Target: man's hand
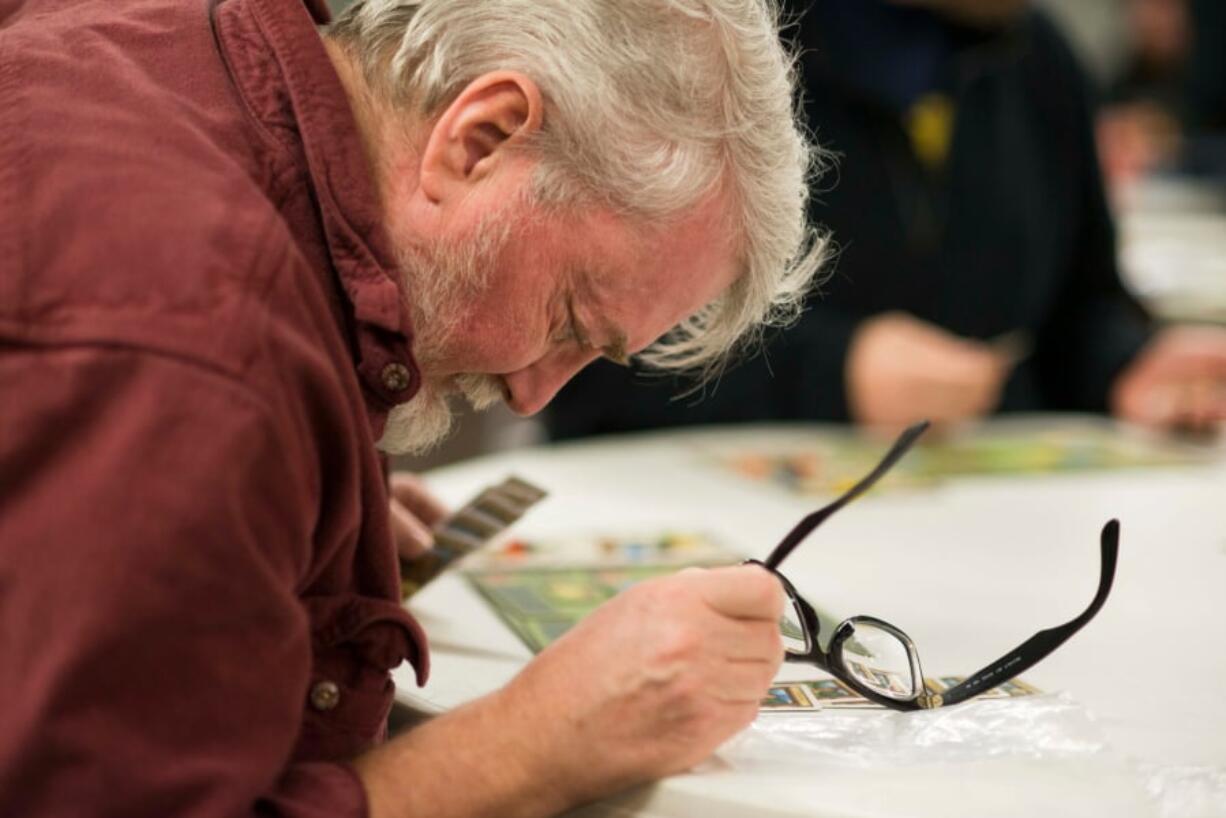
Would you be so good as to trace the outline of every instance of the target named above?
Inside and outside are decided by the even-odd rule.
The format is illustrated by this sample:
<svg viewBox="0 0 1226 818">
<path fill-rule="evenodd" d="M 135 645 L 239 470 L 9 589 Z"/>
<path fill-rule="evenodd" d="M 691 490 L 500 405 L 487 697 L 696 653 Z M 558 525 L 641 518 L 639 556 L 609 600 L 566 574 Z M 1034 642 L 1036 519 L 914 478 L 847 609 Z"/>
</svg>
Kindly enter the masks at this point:
<svg viewBox="0 0 1226 818">
<path fill-rule="evenodd" d="M 1110 398 L 1110 407 L 1113 414 L 1122 420 L 1151 426 L 1205 432 L 1226 421 L 1226 328 L 1183 326 L 1169 328 L 1158 334 L 1115 380 Z"/>
<path fill-rule="evenodd" d="M 508 696 L 540 711 L 539 725 L 560 778 L 577 800 L 587 800 L 637 782 L 681 771 L 707 757 L 721 743 L 751 722 L 784 656 L 779 627 L 785 596 L 777 579 L 756 565 L 704 570 L 695 569 L 633 587 L 602 607 L 549 648 L 512 683 Z"/>
<path fill-rule="evenodd" d="M 448 510 L 425 486 L 419 478 L 407 472 L 398 472 L 391 475 L 389 483 L 390 495 L 389 509 L 391 529 L 398 552 L 404 559 L 414 559 L 433 546 L 433 528 L 446 517 Z"/>
<path fill-rule="evenodd" d="M 785 600 L 777 578 L 755 565 L 686 572 L 637 585 L 611 600 L 543 652 L 504 689 L 415 729 L 355 762 L 370 795 L 371 817 L 429 815 L 439 818 L 464 815 L 535 816 L 553 814 L 635 784 L 686 769 L 711 754 L 717 746 L 751 722 L 784 656 L 778 623 Z"/>
<path fill-rule="evenodd" d="M 864 321 L 851 341 L 846 368 L 848 402 L 853 421 L 867 425 L 901 426 L 924 418 L 937 422 L 951 422 L 985 416 L 998 404 L 1003 384 L 1016 361 L 1016 354 L 982 342 L 958 337 L 938 327 L 901 312 L 890 312 Z"/>
</svg>

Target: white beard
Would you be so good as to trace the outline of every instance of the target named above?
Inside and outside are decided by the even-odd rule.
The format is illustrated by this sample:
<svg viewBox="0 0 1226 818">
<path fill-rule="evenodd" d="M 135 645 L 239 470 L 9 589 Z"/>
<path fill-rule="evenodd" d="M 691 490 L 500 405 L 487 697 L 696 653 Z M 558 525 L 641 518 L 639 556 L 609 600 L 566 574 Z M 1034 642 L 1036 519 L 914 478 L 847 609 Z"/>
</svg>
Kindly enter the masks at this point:
<svg viewBox="0 0 1226 818">
<path fill-rule="evenodd" d="M 383 434 L 377 444 L 379 449 L 389 454 L 418 456 L 426 453 L 447 438 L 453 429 L 455 417 L 448 395 L 458 394 L 476 411 L 484 411 L 504 399 L 502 384 L 497 378 L 487 375 L 462 375 L 455 377 L 455 390 L 442 389 L 428 381 L 424 381 L 416 396 L 408 402 L 393 407 L 388 416 Z"/>
</svg>

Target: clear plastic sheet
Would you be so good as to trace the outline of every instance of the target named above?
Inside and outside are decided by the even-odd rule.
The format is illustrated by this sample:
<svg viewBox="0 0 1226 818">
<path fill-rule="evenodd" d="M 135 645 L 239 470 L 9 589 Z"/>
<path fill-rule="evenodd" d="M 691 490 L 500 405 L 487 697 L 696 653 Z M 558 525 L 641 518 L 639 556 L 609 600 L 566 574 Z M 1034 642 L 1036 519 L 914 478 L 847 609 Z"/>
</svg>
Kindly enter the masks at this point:
<svg viewBox="0 0 1226 818">
<path fill-rule="evenodd" d="M 1029 762 L 1092 762 L 1096 769 L 1116 771 L 1136 783 L 1152 801 L 1152 813 L 1160 818 L 1226 818 L 1226 767 L 1154 765 L 1127 758 L 1112 748 L 1090 712 L 1066 694 L 1044 694 L 1004 699 L 980 699 L 955 707 L 906 713 L 877 709 L 826 709 L 801 713 L 763 713 L 750 727 L 719 749 L 720 763 L 743 771 L 797 772 L 819 768 L 895 769 L 908 766 L 1010 760 Z"/>
<path fill-rule="evenodd" d="M 1048 694 L 1004 699 L 980 699 L 960 706 L 906 713 L 877 709 L 826 709 L 808 713 L 764 713 L 745 731 L 722 748 L 719 756 L 734 767 L 801 765 L 826 764 L 867 767 L 976 761 L 1006 757 L 1036 759 L 1084 758 L 1105 752 L 1106 742 L 1099 728 L 1085 709 L 1065 695 Z"/>
<path fill-rule="evenodd" d="M 1145 778 L 1147 791 L 1158 806 L 1161 818 L 1226 818 L 1226 767 L 1217 768 L 1198 766 L 1165 766 L 1141 765 L 1140 769 Z"/>
</svg>

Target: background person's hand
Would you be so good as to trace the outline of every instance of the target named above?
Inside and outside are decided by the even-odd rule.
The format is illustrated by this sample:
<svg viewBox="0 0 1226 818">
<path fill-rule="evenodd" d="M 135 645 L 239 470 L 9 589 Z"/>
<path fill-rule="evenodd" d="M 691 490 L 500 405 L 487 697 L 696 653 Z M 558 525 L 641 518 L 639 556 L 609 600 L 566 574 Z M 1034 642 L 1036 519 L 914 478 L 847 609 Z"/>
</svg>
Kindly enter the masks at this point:
<svg viewBox="0 0 1226 818">
<path fill-rule="evenodd" d="M 1205 432 L 1226 421 L 1226 329 L 1206 326 L 1176 326 L 1164 330 L 1154 337 L 1115 380 L 1109 402 L 1112 414 L 1123 420 L 1150 426 Z"/>
<path fill-rule="evenodd" d="M 416 558 L 433 546 L 433 528 L 447 516 L 448 508 L 434 496 L 416 475 L 406 472 L 396 472 L 391 475 L 389 481 L 389 512 L 391 529 L 398 553 L 405 559 Z"/>
<path fill-rule="evenodd" d="M 682 771 L 709 756 L 717 746 L 753 721 L 784 656 L 779 624 L 785 598 L 779 580 L 758 566 L 742 566 L 690 571 L 637 585 L 609 601 L 542 653 L 503 692 L 512 706 L 531 714 L 550 783 L 566 788 L 569 802 L 586 801 L 643 781 Z"/>
<path fill-rule="evenodd" d="M 960 337 L 903 312 L 890 312 L 863 321 L 852 340 L 846 366 L 848 405 L 853 420 L 864 425 L 902 426 L 926 418 L 936 423 L 961 421 L 987 415 L 998 405 L 1003 384 L 1016 362 L 1017 355 L 984 342 Z"/>
</svg>

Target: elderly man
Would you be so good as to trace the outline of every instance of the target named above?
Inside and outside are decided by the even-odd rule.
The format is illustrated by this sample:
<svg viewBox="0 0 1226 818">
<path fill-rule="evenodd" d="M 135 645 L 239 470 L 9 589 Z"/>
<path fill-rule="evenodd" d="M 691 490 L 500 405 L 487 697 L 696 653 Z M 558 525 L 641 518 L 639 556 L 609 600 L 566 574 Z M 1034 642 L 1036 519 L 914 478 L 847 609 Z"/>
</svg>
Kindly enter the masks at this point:
<svg viewBox="0 0 1226 818">
<path fill-rule="evenodd" d="M 534 413 L 587 362 L 638 355 L 665 367 L 710 368 L 758 327 L 793 313 L 821 256 L 803 217 L 810 148 L 793 121 L 791 71 L 765 0 L 368 0 L 325 28 L 326 13 L 295 0 L 9 0 L 0 6 L 0 439 L 0 680 L 6 696 L 0 742 L 0 812 L 24 816 L 541 816 L 695 763 L 750 720 L 781 658 L 778 583 L 756 567 L 686 573 L 627 592 L 544 653 L 504 690 L 383 743 L 393 668 L 407 657 L 423 680 L 429 670 L 424 635 L 399 603 L 383 452 L 421 450 L 447 432 L 449 393 Z"/>
</svg>

